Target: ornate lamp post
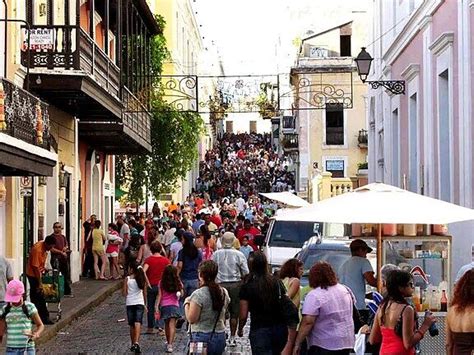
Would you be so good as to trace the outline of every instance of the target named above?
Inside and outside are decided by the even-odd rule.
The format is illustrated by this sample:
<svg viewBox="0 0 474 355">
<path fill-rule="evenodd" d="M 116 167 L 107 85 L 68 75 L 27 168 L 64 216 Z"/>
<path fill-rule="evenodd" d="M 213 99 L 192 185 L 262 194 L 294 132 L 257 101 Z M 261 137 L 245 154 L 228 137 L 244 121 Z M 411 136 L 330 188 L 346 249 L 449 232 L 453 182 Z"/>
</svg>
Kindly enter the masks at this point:
<svg viewBox="0 0 474 355">
<path fill-rule="evenodd" d="M 371 64 L 373 60 L 369 53 L 365 50 L 366 48 L 362 46 L 360 54 L 354 59 L 356 63 L 358 73 L 362 82 L 367 83 L 371 85 L 372 89 L 377 89 L 380 87 L 384 87 L 392 93 L 396 95 L 405 94 L 405 81 L 401 80 L 372 81 L 366 81 L 368 75 L 369 75 Z"/>
</svg>

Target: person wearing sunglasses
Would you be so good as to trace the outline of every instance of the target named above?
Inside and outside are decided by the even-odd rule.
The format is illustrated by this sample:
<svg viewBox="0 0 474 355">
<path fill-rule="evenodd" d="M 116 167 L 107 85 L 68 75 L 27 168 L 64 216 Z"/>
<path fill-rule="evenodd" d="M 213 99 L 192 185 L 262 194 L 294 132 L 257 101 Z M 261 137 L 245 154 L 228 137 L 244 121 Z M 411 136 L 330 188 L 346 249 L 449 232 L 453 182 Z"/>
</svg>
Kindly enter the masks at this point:
<svg viewBox="0 0 474 355">
<path fill-rule="evenodd" d="M 415 355 L 415 345 L 422 340 L 425 334 L 433 323 L 437 320 L 431 315 L 425 316 L 423 324 L 416 330 L 415 312 L 414 308 L 407 302 L 406 298 L 412 297 L 414 290 L 414 286 L 412 276 L 409 272 L 400 270 L 393 270 L 388 275 L 386 282 L 387 293 L 377 311 L 369 340 L 370 344 L 377 344 L 381 343 L 380 354 L 388 354 L 411 355 Z"/>
</svg>

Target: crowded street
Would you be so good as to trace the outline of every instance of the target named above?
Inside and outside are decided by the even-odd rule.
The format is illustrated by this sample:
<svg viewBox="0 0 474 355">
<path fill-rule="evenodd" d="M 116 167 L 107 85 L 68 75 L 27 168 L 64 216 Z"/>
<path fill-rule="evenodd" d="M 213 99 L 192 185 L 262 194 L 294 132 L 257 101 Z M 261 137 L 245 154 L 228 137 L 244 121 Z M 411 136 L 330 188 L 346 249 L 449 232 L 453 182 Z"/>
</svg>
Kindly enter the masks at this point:
<svg viewBox="0 0 474 355">
<path fill-rule="evenodd" d="M 474 110 L 472 95 L 474 88 L 474 0 L 1 0 L 0 5 L 0 315 L 0 352 L 8 355 L 67 354 L 302 355 L 474 355 Z"/>
</svg>

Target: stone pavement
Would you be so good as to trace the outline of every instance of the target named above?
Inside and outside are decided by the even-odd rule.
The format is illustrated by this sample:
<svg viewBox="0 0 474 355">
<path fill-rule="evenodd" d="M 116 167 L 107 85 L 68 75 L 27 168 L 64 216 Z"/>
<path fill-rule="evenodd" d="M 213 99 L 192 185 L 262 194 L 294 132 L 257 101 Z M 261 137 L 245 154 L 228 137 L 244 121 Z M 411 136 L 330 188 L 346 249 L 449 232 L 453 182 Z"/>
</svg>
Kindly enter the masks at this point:
<svg viewBox="0 0 474 355">
<path fill-rule="evenodd" d="M 38 354 L 130 354 L 129 347 L 130 347 L 129 328 L 126 321 L 125 300 L 118 290 L 96 307 L 59 332 L 56 337 L 38 347 Z M 166 346 L 165 337 L 157 334 L 151 335 L 145 335 L 143 327 L 140 342 L 143 354 L 165 354 Z M 248 326 L 244 338 L 237 338 L 238 347 L 228 348 L 225 354 L 251 354 L 248 338 Z M 187 339 L 187 334 L 183 326 L 183 330 L 177 330 L 174 354 L 185 354 Z M 146 319 L 144 319 L 144 326 L 146 325 Z"/>
</svg>

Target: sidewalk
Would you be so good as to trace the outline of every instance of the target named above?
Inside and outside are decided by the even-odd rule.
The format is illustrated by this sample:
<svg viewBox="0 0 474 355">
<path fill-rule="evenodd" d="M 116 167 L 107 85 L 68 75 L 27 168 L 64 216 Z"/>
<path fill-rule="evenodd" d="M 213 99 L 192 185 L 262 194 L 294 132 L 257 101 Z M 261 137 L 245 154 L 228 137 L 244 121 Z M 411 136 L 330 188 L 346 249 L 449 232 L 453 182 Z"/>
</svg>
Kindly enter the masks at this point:
<svg viewBox="0 0 474 355">
<path fill-rule="evenodd" d="M 62 317 L 56 324 L 44 326 L 46 327 L 40 338 L 36 342 L 37 345 L 44 343 L 52 338 L 63 328 L 68 325 L 76 319 L 98 305 L 122 286 L 122 281 L 98 281 L 84 278 L 72 285 L 72 290 L 74 297 L 70 298 L 65 298 L 61 299 Z M 57 304 L 49 304 L 48 307 L 51 311 L 50 318 L 55 321 L 56 313 L 54 312 L 57 308 Z"/>
</svg>

